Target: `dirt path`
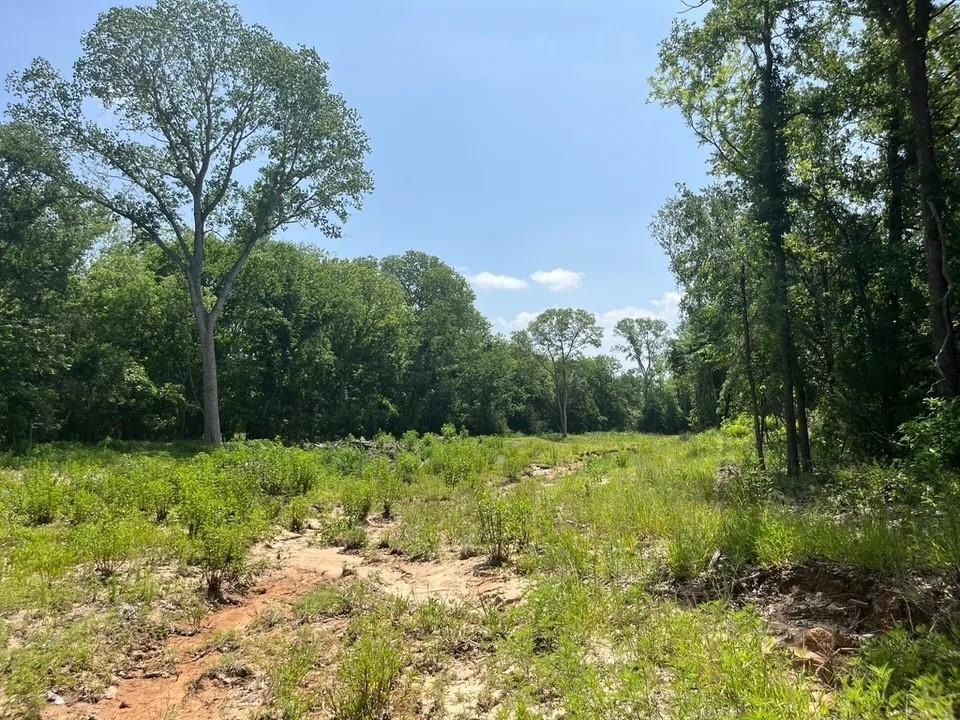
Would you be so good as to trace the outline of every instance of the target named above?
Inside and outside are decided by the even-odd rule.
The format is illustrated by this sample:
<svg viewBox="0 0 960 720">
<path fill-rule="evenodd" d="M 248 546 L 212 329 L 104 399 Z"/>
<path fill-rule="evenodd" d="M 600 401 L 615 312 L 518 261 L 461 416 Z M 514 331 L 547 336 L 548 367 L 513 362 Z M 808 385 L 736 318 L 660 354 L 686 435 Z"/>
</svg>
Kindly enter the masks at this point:
<svg viewBox="0 0 960 720">
<path fill-rule="evenodd" d="M 450 601 L 513 603 L 521 599 L 524 587 L 522 579 L 505 571 L 490 571 L 478 557 L 464 560 L 449 552 L 436 562 L 412 562 L 376 549 L 360 555 L 321 545 L 318 531 L 308 530 L 302 534 L 286 533 L 253 549 L 252 561 L 266 561 L 268 567 L 246 595 L 206 616 L 196 634 L 172 636 L 155 655 L 165 659 L 163 671 L 153 670 L 140 671 L 136 677 L 122 679 L 97 703 L 49 704 L 41 716 L 45 720 L 232 720 L 247 717 L 262 701 L 262 680 L 257 688 L 241 683 L 232 688 L 229 678 L 224 682 L 206 682 L 217 677 L 217 664 L 224 656 L 215 641 L 231 631 L 242 634 L 266 612 L 290 607 L 321 583 L 334 582 L 347 575 L 371 581 L 379 590 L 420 603 L 435 598 Z M 460 695 L 476 696 L 481 686 L 477 672 L 458 667 L 449 689 L 452 707 L 466 707 Z M 586 456 L 559 466 L 534 465 L 525 474 L 548 484 L 585 466 Z M 369 528 L 373 537 L 387 530 L 391 525 L 380 522 Z"/>
<path fill-rule="evenodd" d="M 302 534 L 288 533 L 255 549 L 253 558 L 269 560 L 269 566 L 251 591 L 231 605 L 226 605 L 207 616 L 196 635 L 170 637 L 162 653 L 170 658 L 168 671 L 159 676 L 156 671 L 120 681 L 100 702 L 48 706 L 42 717 L 48 719 L 97 720 L 192 720 L 245 717 L 258 700 L 204 687 L 204 680 L 224 654 L 211 646 L 216 639 L 231 631 L 243 632 L 269 609 L 291 606 L 321 583 L 335 581 L 347 574 L 371 581 L 380 590 L 420 603 L 432 598 L 475 602 L 484 601 L 509 603 L 518 601 L 523 594 L 522 579 L 508 573 L 486 570 L 479 559 L 462 560 L 453 555 L 434 562 L 410 562 L 377 550 L 363 555 L 346 553 L 336 548 L 318 546 L 315 531 Z"/>
</svg>

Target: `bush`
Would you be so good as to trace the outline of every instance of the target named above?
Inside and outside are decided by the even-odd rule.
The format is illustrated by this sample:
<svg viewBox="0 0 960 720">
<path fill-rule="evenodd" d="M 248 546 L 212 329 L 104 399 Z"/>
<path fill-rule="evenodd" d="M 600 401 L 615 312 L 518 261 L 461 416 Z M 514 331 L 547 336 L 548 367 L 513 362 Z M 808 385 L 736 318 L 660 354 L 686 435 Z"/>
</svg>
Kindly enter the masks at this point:
<svg viewBox="0 0 960 720">
<path fill-rule="evenodd" d="M 510 543 L 509 518 L 510 509 L 507 502 L 502 498 L 496 497 L 491 491 L 487 490 L 477 494 L 477 513 L 481 542 L 487 547 L 489 563 L 493 565 L 501 564 L 508 558 Z"/>
<path fill-rule="evenodd" d="M 85 524 L 78 530 L 76 542 L 81 558 L 93 564 L 96 571 L 105 580 L 121 571 L 124 565 L 134 557 L 138 550 L 142 550 L 146 534 L 150 531 L 141 521 L 111 517 L 106 517 L 94 523 Z"/>
<path fill-rule="evenodd" d="M 166 521 L 170 511 L 176 503 L 176 486 L 169 480 L 165 478 L 154 477 L 145 482 L 141 490 L 139 508 L 158 523 L 162 523 Z"/>
<path fill-rule="evenodd" d="M 395 476 L 398 480 L 406 484 L 410 484 L 416 481 L 419 477 L 421 466 L 421 461 L 419 457 L 411 452 L 402 451 L 398 454 L 393 464 L 392 469 Z"/>
<path fill-rule="evenodd" d="M 23 517 L 27 524 L 34 525 L 42 525 L 52 523 L 66 499 L 66 483 L 45 466 L 24 470 L 24 474 L 18 500 L 18 513 Z"/>
<path fill-rule="evenodd" d="M 247 547 L 253 539 L 250 528 L 234 523 L 226 523 L 215 525 L 203 525 L 190 547 L 190 562 L 200 567 L 208 596 L 215 599 L 222 598 L 223 589 L 228 585 L 238 580 L 244 571 Z"/>
<path fill-rule="evenodd" d="M 365 631 L 358 639 L 338 667 L 334 684 L 325 694 L 324 703 L 333 720 L 385 720 L 389 717 L 392 693 L 399 680 L 403 662 L 397 639 L 386 638 L 379 632 Z"/>
<path fill-rule="evenodd" d="M 352 525 L 344 530 L 340 535 L 338 539 L 345 550 L 360 550 L 367 546 L 367 536 L 364 528 L 356 525 Z"/>
<path fill-rule="evenodd" d="M 287 528 L 293 532 L 302 532 L 311 509 L 311 503 L 304 497 L 294 497 L 287 505 L 285 511 L 285 524 Z"/>
<path fill-rule="evenodd" d="M 960 470 L 960 398 L 948 399 L 936 398 L 927 400 L 927 412 L 901 426 L 902 437 L 910 452 L 910 463 L 920 475 L 927 479 L 934 479 L 939 472 L 945 470 L 953 471 Z"/>
<path fill-rule="evenodd" d="M 366 532 L 363 527 L 351 523 L 345 519 L 341 519 L 326 526 L 320 535 L 327 544 L 335 546 L 341 546 L 347 550 L 356 550 L 364 548 L 367 542 Z"/>
<path fill-rule="evenodd" d="M 404 490 L 404 484 L 397 478 L 395 474 L 389 472 L 379 478 L 376 488 L 376 496 L 382 507 L 382 516 L 386 519 L 392 519 L 395 505 L 402 497 Z"/>
<path fill-rule="evenodd" d="M 373 502 L 373 492 L 369 483 L 361 480 L 355 480 L 345 484 L 341 500 L 346 517 L 353 523 L 360 524 L 365 522 L 371 510 Z"/>
</svg>

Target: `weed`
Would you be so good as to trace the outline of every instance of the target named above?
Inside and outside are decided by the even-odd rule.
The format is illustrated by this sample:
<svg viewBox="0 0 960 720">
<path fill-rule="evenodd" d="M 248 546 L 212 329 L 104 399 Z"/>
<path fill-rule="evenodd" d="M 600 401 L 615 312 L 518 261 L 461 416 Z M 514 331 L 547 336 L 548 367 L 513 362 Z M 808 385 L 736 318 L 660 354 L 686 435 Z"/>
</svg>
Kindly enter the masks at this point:
<svg viewBox="0 0 960 720">
<path fill-rule="evenodd" d="M 360 635 L 341 661 L 333 684 L 323 695 L 323 704 L 334 720 L 384 720 L 390 716 L 392 694 L 398 683 L 403 662 L 399 641 L 395 638 L 384 637 L 378 633 L 367 631 Z"/>
<path fill-rule="evenodd" d="M 222 599 L 223 588 L 241 578 L 245 565 L 246 549 L 250 541 L 250 530 L 242 525 L 228 523 L 221 525 L 204 525 L 191 545 L 189 560 L 200 567 L 207 594 L 212 599 Z"/>
<path fill-rule="evenodd" d="M 337 585 L 329 583 L 322 583 L 297 603 L 294 609 L 294 613 L 301 621 L 312 622 L 326 618 L 349 615 L 362 606 L 370 590 L 360 580 L 343 585 Z"/>
<path fill-rule="evenodd" d="M 508 558 L 510 542 L 508 513 L 509 509 L 506 501 L 489 491 L 478 493 L 477 500 L 477 516 L 480 532 L 480 539 L 486 546 L 488 550 L 488 559 L 491 565 L 500 565 Z"/>
<path fill-rule="evenodd" d="M 373 502 L 373 489 L 368 482 L 360 480 L 346 483 L 343 490 L 342 502 L 345 515 L 353 524 L 361 524 L 365 522 L 372 508 Z"/>
<path fill-rule="evenodd" d="M 295 497 L 288 502 L 285 511 L 285 524 L 287 528 L 293 532 L 301 532 L 305 529 L 306 522 L 311 510 L 311 503 L 304 497 Z"/>
<path fill-rule="evenodd" d="M 67 495 L 66 483 L 45 465 L 25 470 L 19 495 L 18 511 L 29 525 L 41 525 L 51 523 L 62 509 Z"/>
<path fill-rule="evenodd" d="M 285 720 L 305 720 L 317 704 L 314 697 L 300 688 L 303 681 L 313 667 L 319 651 L 318 639 L 307 629 L 303 629 L 289 644 L 277 648 L 273 656 L 273 661 L 267 675 L 267 683 L 269 692 L 268 705 L 276 713 L 264 713 L 260 717 L 279 717 Z"/>
</svg>

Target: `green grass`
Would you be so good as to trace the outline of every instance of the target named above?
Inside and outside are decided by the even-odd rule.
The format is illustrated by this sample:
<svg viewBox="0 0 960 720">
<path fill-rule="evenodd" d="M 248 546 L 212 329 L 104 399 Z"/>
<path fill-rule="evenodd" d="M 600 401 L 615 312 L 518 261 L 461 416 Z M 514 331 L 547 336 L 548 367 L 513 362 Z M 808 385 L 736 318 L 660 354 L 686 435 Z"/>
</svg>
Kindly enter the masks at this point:
<svg viewBox="0 0 960 720">
<path fill-rule="evenodd" d="M 249 548 L 258 540 L 320 520 L 326 542 L 360 551 L 369 544 L 371 524 L 392 520 L 379 545 L 412 561 L 433 560 L 454 553 L 527 575 L 526 602 L 516 606 L 454 606 L 434 601 L 412 608 L 359 582 L 320 585 L 288 612 L 265 615 L 256 632 L 281 632 L 282 642 L 260 643 L 270 711 L 281 717 L 405 717 L 421 675 L 436 674 L 466 654 L 494 680 L 484 701 L 504 718 L 544 718 L 562 710 L 568 718 L 654 717 L 687 718 L 953 718 L 960 677 L 956 638 L 949 624 L 879 635 L 825 679 L 797 666 L 751 609 L 733 610 L 722 601 L 698 607 L 681 606 L 655 590 L 664 584 L 698 578 L 718 552 L 732 575 L 755 568 L 824 561 L 893 578 L 921 575 L 955 578 L 960 568 L 960 514 L 951 496 L 926 496 L 919 503 L 881 467 L 850 468 L 804 491 L 748 469 L 718 485 L 714 476 L 721 462 L 748 466 L 748 442 L 727 432 L 688 437 L 654 437 L 620 433 L 557 438 L 403 436 L 394 460 L 354 448 L 296 449 L 265 442 L 230 443 L 212 452 L 195 445 L 41 445 L 26 455 L 0 455 L 0 639 L 0 669 L 5 693 L 25 717 L 35 716 L 48 689 L 76 697 L 81 688 L 103 688 L 143 636 L 157 641 L 223 595 L 236 592 L 249 572 Z M 562 465 L 590 453 L 584 468 L 547 482 L 524 475 L 530 465 Z M 350 626 L 339 641 L 318 634 L 325 622 L 347 618 Z M 231 645 L 229 663 L 246 668 L 250 658 L 235 657 Z"/>
</svg>

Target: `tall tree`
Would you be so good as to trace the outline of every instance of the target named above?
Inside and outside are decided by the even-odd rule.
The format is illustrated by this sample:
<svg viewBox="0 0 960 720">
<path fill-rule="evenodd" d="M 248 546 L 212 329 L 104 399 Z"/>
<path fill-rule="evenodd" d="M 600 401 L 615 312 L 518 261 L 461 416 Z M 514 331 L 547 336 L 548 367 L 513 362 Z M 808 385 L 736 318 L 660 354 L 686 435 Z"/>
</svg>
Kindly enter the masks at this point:
<svg viewBox="0 0 960 720">
<path fill-rule="evenodd" d="M 783 420 L 786 432 L 786 464 L 789 475 L 810 467 L 805 395 L 798 373 L 787 242 L 791 229 L 788 136 L 791 121 L 797 114 L 792 93 L 800 49 L 806 45 L 822 43 L 829 26 L 814 4 L 782 0 L 715 0 L 701 23 L 676 22 L 671 35 L 661 46 L 661 60 L 654 86 L 654 98 L 678 107 L 700 140 L 713 149 L 715 171 L 737 177 L 745 183 L 756 222 L 764 229 L 769 268 L 769 301 L 778 348 Z"/>
<path fill-rule="evenodd" d="M 954 300 L 949 268 L 949 244 L 948 230 L 952 222 L 944 191 L 938 133 L 932 110 L 930 67 L 931 29 L 937 16 L 949 11 L 952 1 L 942 5 L 931 0 L 866 0 L 867 9 L 877 15 L 895 36 L 908 80 L 909 102 L 913 124 L 923 235 L 930 320 L 934 343 L 935 363 L 940 376 L 940 393 L 950 397 L 960 394 L 960 353 L 952 310 Z M 948 35 L 956 35 L 957 26 L 948 31 Z"/>
<path fill-rule="evenodd" d="M 614 334 L 621 338 L 624 342 L 616 346 L 617 350 L 623 353 L 636 364 L 644 383 L 645 391 L 649 390 L 666 346 L 667 324 L 662 320 L 654 318 L 623 318 L 615 325 Z"/>
<path fill-rule="evenodd" d="M 700 312 L 711 312 L 722 325 L 721 342 L 731 344 L 721 355 L 731 359 L 739 352 L 742 375 L 745 380 L 753 422 L 755 447 L 759 466 L 765 466 L 764 441 L 764 414 L 761 405 L 755 346 L 754 304 L 759 279 L 762 275 L 756 251 L 758 229 L 741 207 L 744 197 L 743 189 L 731 184 L 715 184 L 697 194 L 682 186 L 676 197 L 670 199 L 659 212 L 650 230 L 669 256 L 671 268 L 685 292 L 685 305 Z M 737 313 L 725 312 L 735 306 Z"/>
<path fill-rule="evenodd" d="M 568 431 L 568 420 L 567 415 L 570 387 L 574 371 L 574 361 L 581 357 L 584 349 L 591 347 L 599 347 L 602 337 L 602 329 L 598 326 L 594 315 L 582 309 L 550 309 L 537 316 L 530 324 L 528 331 L 534 347 L 545 355 L 549 363 L 554 382 L 555 396 L 559 413 L 562 437 L 566 438 Z"/>
<path fill-rule="evenodd" d="M 415 429 L 438 432 L 444 423 L 462 421 L 463 417 L 456 417 L 458 399 L 470 394 L 471 370 L 489 334 L 488 323 L 474 305 L 475 296 L 466 279 L 438 258 L 421 252 L 411 251 L 402 255 L 387 257 L 381 262 L 384 272 L 397 280 L 404 290 L 413 315 L 413 348 L 404 387 L 403 407 L 400 416 L 405 429 Z"/>
<path fill-rule="evenodd" d="M 215 331 L 237 277 L 254 247 L 290 223 L 309 223 L 336 237 L 351 208 L 357 207 L 373 183 L 362 162 L 369 146 L 354 111 L 330 89 L 326 65 L 312 48 L 286 48 L 261 27 L 245 24 L 234 7 L 221 0 L 158 0 L 154 6 L 114 8 L 102 14 L 82 40 L 83 52 L 69 80 L 62 78 L 49 62 L 39 59 L 9 82 L 11 88 L 23 101 L 13 106 L 14 116 L 29 121 L 63 146 L 84 170 L 78 181 L 69 183 L 70 191 L 128 221 L 138 233 L 159 246 L 186 281 L 197 325 L 203 364 L 204 438 L 213 445 L 221 442 Z M 206 258 L 208 237 L 221 237 L 234 251 L 224 273 L 213 276 Z"/>
</svg>

